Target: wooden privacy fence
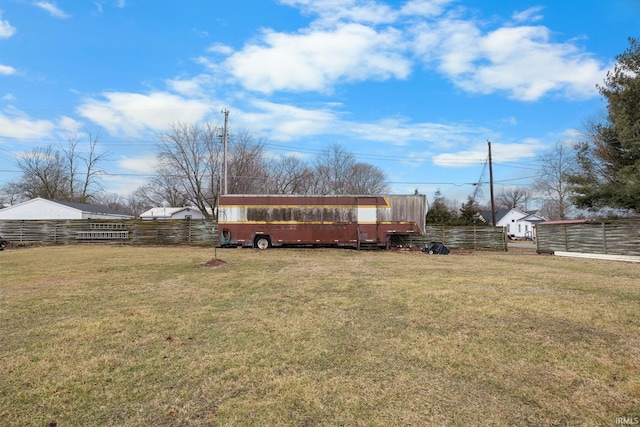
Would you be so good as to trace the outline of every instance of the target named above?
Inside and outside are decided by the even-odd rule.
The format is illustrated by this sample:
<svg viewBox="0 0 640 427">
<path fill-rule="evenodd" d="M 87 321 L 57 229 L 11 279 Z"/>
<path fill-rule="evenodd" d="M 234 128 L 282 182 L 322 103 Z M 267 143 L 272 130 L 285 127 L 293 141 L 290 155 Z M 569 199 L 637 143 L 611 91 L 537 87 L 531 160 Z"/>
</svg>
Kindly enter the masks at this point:
<svg viewBox="0 0 640 427">
<path fill-rule="evenodd" d="M 37 243 L 48 244 L 107 243 L 137 245 L 181 245 L 210 246 L 218 243 L 218 223 L 211 220 L 155 220 L 151 221 L 135 220 L 2 220 L 0 224 L 0 236 L 13 244 Z M 398 245 L 409 244 L 413 246 L 422 246 L 435 241 L 444 243 L 448 248 L 503 250 L 507 249 L 505 232 L 503 227 L 471 226 L 439 226 L 426 226 L 425 235 L 405 237 L 391 242 Z"/>
<path fill-rule="evenodd" d="M 555 223 L 548 224 L 542 223 L 537 225 L 537 249 L 538 253 L 570 252 L 619 255 L 640 256 L 640 220 L 616 220 L 614 221 L 592 221 L 581 223 Z"/>
<path fill-rule="evenodd" d="M 209 220 L 156 220 L 152 221 L 134 220 L 92 220 L 6 220 L 0 221 L 0 236 L 13 244 L 37 243 L 48 244 L 107 243 L 138 245 L 180 245 L 211 246 L 218 243 L 218 231 L 217 222 Z"/>
<path fill-rule="evenodd" d="M 507 251 L 507 246 L 505 229 L 502 227 L 478 226 L 455 226 L 434 225 L 425 227 L 425 234 L 421 236 L 410 236 L 401 240 L 399 244 L 409 244 L 413 246 L 423 246 L 431 242 L 442 242 L 446 247 L 458 249 L 493 250 Z M 392 239 L 392 244 L 397 243 Z"/>
</svg>

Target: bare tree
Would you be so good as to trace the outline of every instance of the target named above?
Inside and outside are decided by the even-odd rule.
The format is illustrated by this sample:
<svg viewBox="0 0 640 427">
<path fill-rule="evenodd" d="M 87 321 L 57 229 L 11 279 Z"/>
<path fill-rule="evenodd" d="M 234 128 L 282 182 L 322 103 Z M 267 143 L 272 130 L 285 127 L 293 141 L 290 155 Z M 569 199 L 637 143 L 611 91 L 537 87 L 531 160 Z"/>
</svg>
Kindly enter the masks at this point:
<svg viewBox="0 0 640 427">
<path fill-rule="evenodd" d="M 318 194 L 346 194 L 349 192 L 347 186 L 351 174 L 351 170 L 356 163 L 355 156 L 351 153 L 347 152 L 343 146 L 339 144 L 333 144 L 316 157 L 314 172 L 316 176 L 317 180 L 315 191 Z"/>
<path fill-rule="evenodd" d="M 496 198 L 496 204 L 499 209 L 510 209 L 515 208 L 523 210 L 526 210 L 532 195 L 531 191 L 527 189 L 518 187 L 509 187 L 507 188 L 503 188 L 498 194 Z"/>
<path fill-rule="evenodd" d="M 275 194 L 308 194 L 310 191 L 313 173 L 309 166 L 297 156 L 290 155 L 288 156 L 282 156 L 273 166 L 271 170 L 269 192 Z"/>
<path fill-rule="evenodd" d="M 159 205 L 150 203 L 145 199 L 139 196 L 141 195 L 135 191 L 126 197 L 125 203 L 126 209 L 122 211 L 130 214 L 137 218 L 139 215 L 147 210 Z"/>
<path fill-rule="evenodd" d="M 348 193 L 355 194 L 383 194 L 389 191 L 389 186 L 387 182 L 387 178 L 381 170 L 375 166 L 365 163 L 355 163 L 350 169 L 347 183 L 345 184 L 345 188 Z"/>
<path fill-rule="evenodd" d="M 568 179 L 575 170 L 576 166 L 575 155 L 570 144 L 563 142 L 556 142 L 549 151 L 543 154 L 538 157 L 541 167 L 540 173 L 534 184 L 534 188 L 544 201 L 541 213 L 551 219 L 566 219 L 570 208 L 573 206 L 570 200 L 572 194 Z"/>
<path fill-rule="evenodd" d="M 31 198 L 40 197 L 51 200 L 67 200 L 69 195 L 67 183 L 69 178 L 65 175 L 66 169 L 64 159 L 56 149 L 51 145 L 44 147 L 38 147 L 21 154 L 18 159 L 18 166 L 22 172 L 22 176 L 20 180 L 17 184 L 25 198 Z"/>
<path fill-rule="evenodd" d="M 138 217 L 143 212 L 153 207 L 158 206 L 154 203 L 150 203 L 144 196 L 140 188 L 132 193 L 126 196 L 116 193 L 101 193 L 93 199 L 93 202 L 101 206 L 105 206 L 123 213 Z"/>
<path fill-rule="evenodd" d="M 389 191 L 387 179 L 383 172 L 378 168 L 369 164 L 357 162 L 355 156 L 339 144 L 332 144 L 315 159 L 314 174 L 315 182 L 312 183 L 314 189 L 317 194 L 380 194 Z"/>
<path fill-rule="evenodd" d="M 0 188 L 0 207 L 11 206 L 21 202 L 25 200 L 22 187 L 19 182 L 8 182 Z"/>
<path fill-rule="evenodd" d="M 276 161 L 268 160 L 263 139 L 254 139 L 246 130 L 230 135 L 227 158 L 227 191 L 232 194 L 268 193 L 275 194 L 378 194 L 389 191 L 386 177 L 382 171 L 376 167 L 365 163 L 357 163 L 353 154 L 349 153 L 340 145 L 333 145 L 319 155 L 312 167 L 295 156 L 285 156 Z M 206 216 L 210 216 L 219 194 L 224 160 L 218 134 L 220 130 L 209 124 L 191 124 L 177 123 L 161 136 L 158 155 L 159 163 L 154 177 L 137 192 L 139 198 L 155 205 L 166 203 L 176 206 L 191 204 L 201 210 Z"/>
<path fill-rule="evenodd" d="M 221 189 L 224 158 L 222 140 L 220 136 L 221 130 L 209 123 L 194 124 L 175 123 L 168 131 L 161 135 L 158 156 L 159 162 L 154 175 L 146 185 L 137 191 L 138 197 L 157 206 L 166 203 L 175 206 L 194 205 L 207 217 L 211 217 Z M 268 191 L 270 179 L 264 152 L 264 142 L 260 140 L 255 141 L 247 131 L 230 135 L 227 153 L 227 189 L 229 193 L 262 193 Z"/>
<path fill-rule="evenodd" d="M 238 194 L 264 193 L 268 191 L 269 174 L 267 165 L 265 159 L 264 144 L 264 140 L 254 140 L 246 130 L 233 135 L 229 138 L 228 179 L 228 193 Z"/>
<path fill-rule="evenodd" d="M 89 130 L 88 135 L 89 146 L 85 157 L 80 153 L 79 146 L 81 142 L 77 135 L 68 139 L 68 145 L 61 150 L 66 161 L 66 165 L 68 181 L 69 200 L 84 203 L 88 202 L 97 194 L 104 190 L 100 178 L 104 171 L 99 168 L 100 162 L 106 159 L 107 153 L 98 153 L 97 150 L 100 134 L 94 134 Z"/>
<path fill-rule="evenodd" d="M 42 147 L 37 147 L 18 156 L 17 164 L 22 173 L 20 179 L 5 186 L 3 191 L 7 193 L 9 189 L 15 199 L 25 199 L 40 197 L 52 200 L 58 200 L 88 203 L 103 191 L 101 176 L 104 172 L 99 168 L 99 164 L 106 158 L 106 153 L 98 153 L 97 148 L 99 140 L 99 135 L 88 132 L 89 139 L 88 148 L 83 153 L 81 140 L 77 135 L 67 139 L 67 145 L 60 144 L 56 147 L 52 144 Z"/>
<path fill-rule="evenodd" d="M 165 165 L 156 166 L 155 175 L 151 177 L 148 184 L 135 191 L 136 199 L 145 201 L 146 204 L 152 205 L 152 207 L 165 205 L 165 203 L 173 207 L 179 207 L 189 204 L 189 200 L 188 193 L 185 189 L 183 178 L 176 173 L 175 169 Z"/>
<path fill-rule="evenodd" d="M 208 218 L 212 217 L 213 208 L 217 202 L 222 150 L 218 136 L 218 128 L 207 122 L 200 124 L 178 123 L 173 124 L 168 131 L 161 135 L 158 156 L 159 163 L 153 183 L 155 187 L 172 191 L 165 193 L 165 200 L 188 202 L 196 207 Z M 179 192 L 183 197 L 177 197 Z"/>
</svg>

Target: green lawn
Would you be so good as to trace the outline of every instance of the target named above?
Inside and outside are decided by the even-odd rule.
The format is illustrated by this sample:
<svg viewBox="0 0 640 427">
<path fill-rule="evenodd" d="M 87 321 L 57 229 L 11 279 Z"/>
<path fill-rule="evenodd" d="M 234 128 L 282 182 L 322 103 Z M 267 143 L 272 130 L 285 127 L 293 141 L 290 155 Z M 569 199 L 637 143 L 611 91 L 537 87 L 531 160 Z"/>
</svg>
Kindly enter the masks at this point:
<svg viewBox="0 0 640 427">
<path fill-rule="evenodd" d="M 90 245 L 6 250 L 0 255 L 0 423 L 9 426 L 189 426 L 257 425 L 262 426 L 388 426 L 427 425 L 478 426 L 616 426 L 616 417 L 637 417 L 640 413 L 640 268 L 638 264 L 553 257 L 529 253 L 479 252 L 441 256 L 412 252 L 365 252 L 323 249 L 217 250 L 217 257 L 227 262 L 217 267 L 201 266 L 215 255 L 213 249 L 185 248 L 153 248 Z"/>
</svg>

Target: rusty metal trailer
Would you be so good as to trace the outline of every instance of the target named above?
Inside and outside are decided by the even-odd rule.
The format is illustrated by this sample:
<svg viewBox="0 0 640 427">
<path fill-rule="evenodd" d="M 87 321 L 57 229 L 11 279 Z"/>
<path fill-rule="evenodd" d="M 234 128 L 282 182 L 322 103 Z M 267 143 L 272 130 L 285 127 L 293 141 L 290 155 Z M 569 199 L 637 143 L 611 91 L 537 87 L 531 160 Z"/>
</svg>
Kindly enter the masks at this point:
<svg viewBox="0 0 640 427">
<path fill-rule="evenodd" d="M 265 249 L 274 246 L 328 246 L 351 247 L 360 249 L 389 248 L 392 236 L 405 236 L 420 235 L 424 232 L 427 209 L 426 195 L 362 195 L 332 195 L 316 196 L 294 195 L 221 195 L 219 199 L 218 216 L 221 246 L 233 246 L 254 247 Z"/>
</svg>

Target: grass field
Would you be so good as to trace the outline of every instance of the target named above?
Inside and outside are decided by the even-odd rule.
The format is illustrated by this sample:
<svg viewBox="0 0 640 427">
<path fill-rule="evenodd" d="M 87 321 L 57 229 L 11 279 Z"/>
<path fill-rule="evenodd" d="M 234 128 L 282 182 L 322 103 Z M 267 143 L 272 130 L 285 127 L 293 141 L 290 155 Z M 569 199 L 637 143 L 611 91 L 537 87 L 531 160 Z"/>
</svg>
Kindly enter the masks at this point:
<svg viewBox="0 0 640 427">
<path fill-rule="evenodd" d="M 4 426 L 315 426 L 412 426 L 435 425 L 468 426 L 613 426 L 634 421 L 640 412 L 640 265 L 617 262 L 561 258 L 524 253 L 480 252 L 442 256 L 413 252 L 364 252 L 326 249 L 218 250 L 216 256 L 227 263 L 216 267 L 201 266 L 215 255 L 212 248 L 139 248 L 112 246 L 69 246 L 6 250 L 0 256 L 0 424 Z"/>
</svg>

